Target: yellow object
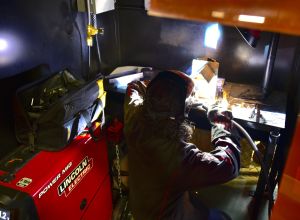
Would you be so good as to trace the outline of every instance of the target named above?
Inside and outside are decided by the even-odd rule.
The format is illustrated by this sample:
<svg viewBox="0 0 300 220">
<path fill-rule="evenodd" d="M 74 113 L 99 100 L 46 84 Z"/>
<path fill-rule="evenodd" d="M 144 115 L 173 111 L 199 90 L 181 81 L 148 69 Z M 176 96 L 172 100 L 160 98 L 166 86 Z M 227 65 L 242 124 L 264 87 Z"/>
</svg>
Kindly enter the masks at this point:
<svg viewBox="0 0 300 220">
<path fill-rule="evenodd" d="M 87 28 L 87 44 L 89 47 L 93 46 L 93 36 L 94 36 L 99 33 L 98 29 L 91 25 L 88 25 Z"/>
<path fill-rule="evenodd" d="M 93 40 L 92 36 L 87 36 L 87 44 L 89 47 L 93 46 Z"/>
<path fill-rule="evenodd" d="M 94 36 L 94 35 L 98 34 L 98 29 L 91 25 L 88 25 L 87 27 L 87 31 L 88 35 Z"/>
<path fill-rule="evenodd" d="M 98 98 L 99 98 L 105 93 L 106 93 L 104 90 L 103 79 L 99 79 L 101 80 L 97 80 L 98 90 L 99 88 L 99 93 Z"/>
<path fill-rule="evenodd" d="M 104 89 L 103 80 L 101 79 L 96 81 L 98 88 L 98 97 L 101 101 L 103 109 L 102 110 L 102 111 L 97 112 L 94 117 L 98 119 L 102 112 L 103 115 L 104 113 L 104 108 L 106 104 L 106 91 L 104 91 Z M 99 126 L 99 124 L 95 124 L 95 128 Z M 100 125 L 102 125 L 101 123 L 105 121 L 101 121 Z"/>
<path fill-rule="evenodd" d="M 106 101 L 106 91 L 104 89 L 103 80 L 101 79 L 102 80 L 97 80 L 97 83 L 99 91 L 98 98 L 100 98 L 102 102 L 103 106 L 104 107 L 105 107 Z"/>
</svg>

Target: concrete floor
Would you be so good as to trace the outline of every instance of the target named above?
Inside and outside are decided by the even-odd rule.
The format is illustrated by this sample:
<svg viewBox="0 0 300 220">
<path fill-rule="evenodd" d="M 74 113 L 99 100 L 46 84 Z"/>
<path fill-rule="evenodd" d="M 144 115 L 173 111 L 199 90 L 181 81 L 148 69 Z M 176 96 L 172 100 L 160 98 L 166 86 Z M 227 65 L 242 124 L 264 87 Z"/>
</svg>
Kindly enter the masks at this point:
<svg viewBox="0 0 300 220">
<path fill-rule="evenodd" d="M 207 206 L 211 208 L 216 208 L 221 210 L 225 212 L 234 220 L 250 220 L 254 219 L 250 217 L 252 196 L 249 194 L 255 190 L 258 177 L 258 170 L 254 167 L 252 168 L 243 168 L 241 169 L 239 177 L 225 184 L 209 187 L 201 190 L 197 192 L 202 202 Z M 265 201 L 260 209 L 260 213 L 258 215 L 258 220 L 268 220 L 267 204 Z"/>
</svg>

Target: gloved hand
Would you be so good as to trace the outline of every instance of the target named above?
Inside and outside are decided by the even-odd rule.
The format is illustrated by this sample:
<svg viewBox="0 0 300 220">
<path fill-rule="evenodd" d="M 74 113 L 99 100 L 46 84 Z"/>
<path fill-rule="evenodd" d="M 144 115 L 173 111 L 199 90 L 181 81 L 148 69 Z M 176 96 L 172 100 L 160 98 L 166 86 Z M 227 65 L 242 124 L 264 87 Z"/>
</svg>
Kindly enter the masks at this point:
<svg viewBox="0 0 300 220">
<path fill-rule="evenodd" d="M 185 116 L 191 121 L 195 123 L 200 120 L 206 120 L 207 113 L 207 109 L 205 109 L 203 105 L 199 104 L 194 104 L 187 101 L 186 103 Z"/>
<path fill-rule="evenodd" d="M 232 121 L 231 123 L 232 117 L 233 119 L 232 113 L 230 110 L 222 108 L 216 105 L 214 105 L 208 110 L 207 115 L 207 117 L 211 124 L 220 127 L 224 128 L 226 131 L 230 132 L 232 128 Z"/>
<path fill-rule="evenodd" d="M 138 92 L 137 93 L 142 97 L 145 97 L 147 84 L 149 82 L 145 81 L 132 81 L 134 82 L 130 82 L 127 86 L 127 89 L 126 94 L 129 96 L 131 96 L 134 90 Z"/>
<path fill-rule="evenodd" d="M 208 119 L 212 125 L 211 137 L 212 143 L 216 140 L 221 137 L 229 137 L 231 138 L 238 143 L 240 139 L 240 136 L 238 130 L 233 126 L 232 121 L 233 118 L 232 113 L 230 110 L 218 107 L 217 105 L 213 105 L 208 111 L 207 115 Z"/>
</svg>

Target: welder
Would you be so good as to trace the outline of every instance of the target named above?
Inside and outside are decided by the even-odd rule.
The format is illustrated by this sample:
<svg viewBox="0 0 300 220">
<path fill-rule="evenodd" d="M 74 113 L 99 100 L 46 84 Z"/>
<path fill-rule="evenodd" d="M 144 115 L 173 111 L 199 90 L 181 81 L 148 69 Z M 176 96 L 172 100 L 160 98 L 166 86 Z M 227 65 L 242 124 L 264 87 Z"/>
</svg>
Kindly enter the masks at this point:
<svg viewBox="0 0 300 220">
<path fill-rule="evenodd" d="M 190 220 L 199 219 L 231 219 L 223 212 L 206 208 L 192 191 L 208 186 L 224 183 L 236 177 L 239 173 L 240 155 L 240 150 L 238 141 L 232 133 L 231 115 L 229 111 L 220 111 L 215 108 L 208 112 L 208 118 L 212 124 L 211 139 L 214 150 L 210 152 L 203 152 L 194 144 L 189 142 L 192 135 L 191 122 L 186 119 L 186 101 L 191 94 L 194 86 L 193 81 L 184 73 L 172 70 L 159 72 L 146 86 L 144 82 L 134 82 L 128 85 L 124 109 L 124 117 L 125 125 L 124 129 L 126 141 L 129 149 L 129 204 L 135 220 L 178 219 Z"/>
</svg>

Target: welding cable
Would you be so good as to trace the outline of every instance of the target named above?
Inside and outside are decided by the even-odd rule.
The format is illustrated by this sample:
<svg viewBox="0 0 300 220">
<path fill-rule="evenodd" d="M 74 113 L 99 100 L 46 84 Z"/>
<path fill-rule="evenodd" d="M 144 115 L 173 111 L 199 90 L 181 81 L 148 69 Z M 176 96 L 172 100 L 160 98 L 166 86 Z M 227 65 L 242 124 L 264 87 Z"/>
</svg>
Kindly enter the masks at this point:
<svg viewBox="0 0 300 220">
<path fill-rule="evenodd" d="M 101 57 L 100 46 L 99 41 L 97 35 L 95 37 L 96 42 L 97 56 L 98 54 L 99 67 L 101 68 L 102 59 Z M 97 19 L 96 15 L 94 12 L 92 15 L 93 26 L 96 28 L 98 28 Z"/>
<path fill-rule="evenodd" d="M 91 12 L 90 5 L 90 3 L 91 5 L 90 0 L 86 0 L 87 11 L 88 17 L 88 25 L 91 25 Z"/>
<path fill-rule="evenodd" d="M 91 25 L 91 15 L 90 4 L 90 0 L 86 0 L 87 14 L 88 22 L 88 26 Z M 91 49 L 88 45 L 88 79 L 86 80 L 89 80 L 91 64 Z"/>
<path fill-rule="evenodd" d="M 254 151 L 255 154 L 261 166 L 261 167 L 264 177 L 267 181 L 268 176 L 267 174 L 267 170 L 263 161 L 263 157 L 253 140 L 245 129 L 239 124 L 236 121 L 232 120 L 231 119 L 232 124 L 242 133 L 247 140 L 250 145 Z"/>
<path fill-rule="evenodd" d="M 260 163 L 263 163 L 262 156 L 258 149 L 256 145 L 246 130 L 239 124 L 236 121 L 232 120 L 231 119 L 232 124 L 242 132 L 244 136 L 247 140 L 251 146 L 254 151 L 256 152 L 258 159 Z"/>
<path fill-rule="evenodd" d="M 273 196 L 270 190 L 268 178 L 268 171 L 265 164 L 263 160 L 263 157 L 261 153 L 258 149 L 256 145 L 253 140 L 249 134 L 240 124 L 235 121 L 231 119 L 232 124 L 241 132 L 248 142 L 253 150 L 258 160 L 261 167 L 261 169 L 262 175 L 266 182 L 266 186 L 269 202 L 269 216 L 271 213 L 271 205 L 273 202 Z M 207 113 L 209 108 L 201 103 L 193 103 L 188 106 L 189 108 L 193 108 L 197 107 L 201 109 Z"/>
<path fill-rule="evenodd" d="M 247 140 L 250 145 L 254 151 L 255 154 L 260 164 L 261 168 L 262 175 L 266 182 L 266 188 L 269 201 L 269 208 L 268 213 L 270 217 L 272 204 L 274 202 L 272 193 L 270 190 L 268 176 L 268 171 L 264 162 L 262 154 L 261 154 L 253 140 L 245 129 L 239 124 L 236 121 L 232 120 L 231 120 L 233 125 L 242 133 Z"/>
</svg>

